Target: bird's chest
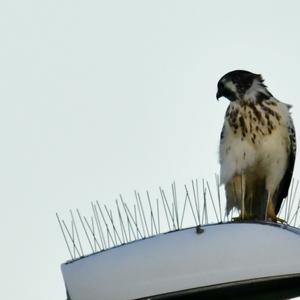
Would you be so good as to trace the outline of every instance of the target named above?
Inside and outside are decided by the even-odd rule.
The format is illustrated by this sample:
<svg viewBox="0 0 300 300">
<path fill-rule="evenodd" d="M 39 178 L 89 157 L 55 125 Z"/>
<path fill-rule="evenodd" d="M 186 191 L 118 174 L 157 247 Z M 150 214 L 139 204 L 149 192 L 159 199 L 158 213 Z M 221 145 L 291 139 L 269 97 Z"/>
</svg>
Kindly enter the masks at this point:
<svg viewBox="0 0 300 300">
<path fill-rule="evenodd" d="M 232 133 L 234 138 L 242 141 L 246 140 L 255 146 L 261 143 L 264 138 L 270 135 L 281 125 L 282 121 L 282 117 L 280 112 L 273 102 L 268 102 L 272 104 L 256 104 L 252 103 L 241 105 L 230 105 L 226 113 L 225 121 L 225 125 L 227 129 L 228 134 Z"/>
<path fill-rule="evenodd" d="M 284 139 L 288 130 L 283 121 L 283 117 L 280 112 L 273 104 L 267 105 L 257 105 L 251 104 L 249 105 L 230 105 L 226 113 L 224 126 L 220 146 L 221 177 L 226 181 L 226 177 L 248 170 L 255 166 L 265 163 L 269 160 L 277 159 L 276 154 L 280 153 L 279 149 L 283 151 L 287 144 Z"/>
</svg>

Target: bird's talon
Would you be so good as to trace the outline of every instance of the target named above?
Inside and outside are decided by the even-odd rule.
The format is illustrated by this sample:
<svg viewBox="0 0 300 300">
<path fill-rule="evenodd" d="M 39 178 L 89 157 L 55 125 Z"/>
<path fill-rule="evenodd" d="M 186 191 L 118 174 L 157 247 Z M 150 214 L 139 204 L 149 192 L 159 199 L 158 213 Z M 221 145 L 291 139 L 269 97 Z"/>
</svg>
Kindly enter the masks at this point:
<svg viewBox="0 0 300 300">
<path fill-rule="evenodd" d="M 278 224 L 278 222 L 282 224 L 287 224 L 287 220 L 286 222 L 285 220 L 278 217 L 277 216 L 275 222 L 277 222 Z"/>
</svg>

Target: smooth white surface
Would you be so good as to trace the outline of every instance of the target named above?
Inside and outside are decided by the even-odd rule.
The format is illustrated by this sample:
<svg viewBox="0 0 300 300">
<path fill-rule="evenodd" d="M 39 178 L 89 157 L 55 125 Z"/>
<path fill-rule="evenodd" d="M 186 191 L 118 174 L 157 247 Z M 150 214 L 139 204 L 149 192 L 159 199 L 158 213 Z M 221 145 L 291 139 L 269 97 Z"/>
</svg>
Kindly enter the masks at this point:
<svg viewBox="0 0 300 300">
<path fill-rule="evenodd" d="M 197 235 L 194 228 L 157 236 L 149 239 L 139 241 L 87 257 L 71 263 L 62 265 L 63 275 L 72 300 L 97 300 L 102 299 L 111 300 L 132 299 L 187 289 L 241 280 L 288 274 L 300 273 L 299 251 L 300 247 L 300 235 L 282 228 L 268 225 L 256 224 L 224 224 L 204 227 L 204 233 Z"/>
</svg>

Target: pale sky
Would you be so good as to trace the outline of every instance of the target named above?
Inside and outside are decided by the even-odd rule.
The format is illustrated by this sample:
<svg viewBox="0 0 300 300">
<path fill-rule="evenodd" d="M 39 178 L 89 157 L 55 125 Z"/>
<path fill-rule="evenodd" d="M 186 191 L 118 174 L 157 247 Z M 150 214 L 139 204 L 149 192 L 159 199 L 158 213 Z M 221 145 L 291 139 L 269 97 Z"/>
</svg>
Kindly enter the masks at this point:
<svg viewBox="0 0 300 300">
<path fill-rule="evenodd" d="M 69 209 L 78 207 L 84 211 L 89 210 L 90 201 L 98 200 L 109 205 L 121 192 L 129 202 L 135 189 L 142 191 L 156 189 L 159 185 L 168 186 L 173 180 L 182 185 L 194 178 L 212 179 L 218 170 L 218 143 L 224 115 L 228 102 L 224 98 L 218 103 L 215 98 L 217 81 L 224 73 L 236 69 L 243 69 L 262 74 L 270 90 L 279 100 L 292 104 L 296 130 L 300 130 L 298 93 L 300 82 L 300 34 L 299 1 L 254 1 L 186 1 L 115 1 L 67 0 L 37 1 L 5 0 L 0 3 L 1 38 L 0 57 L 0 84 L 1 108 L 0 112 L 1 148 L 0 176 L 1 182 L 1 280 L 0 299 L 55 300 L 66 298 L 60 265 L 69 258 L 54 213 L 67 214 Z M 299 168 L 296 160 L 295 177 L 299 178 Z"/>
</svg>

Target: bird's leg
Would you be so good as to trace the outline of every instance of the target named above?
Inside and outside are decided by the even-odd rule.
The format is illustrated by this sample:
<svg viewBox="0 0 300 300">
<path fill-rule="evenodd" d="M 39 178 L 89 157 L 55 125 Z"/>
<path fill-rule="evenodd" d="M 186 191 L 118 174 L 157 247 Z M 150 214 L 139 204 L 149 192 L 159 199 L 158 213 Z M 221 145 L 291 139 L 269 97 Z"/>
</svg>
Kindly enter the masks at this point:
<svg viewBox="0 0 300 300">
<path fill-rule="evenodd" d="M 246 191 L 246 176 L 243 174 L 239 175 L 236 175 L 233 179 L 233 188 L 235 196 L 239 205 L 240 211 L 240 215 L 237 217 L 232 218 L 233 221 L 238 221 L 255 219 L 251 212 L 251 209 L 248 209 L 248 212 L 245 205 Z"/>
<path fill-rule="evenodd" d="M 274 222 L 286 223 L 286 221 L 276 216 L 276 215 L 272 199 L 271 193 L 268 193 L 268 197 L 266 209 L 265 215 L 265 219 L 266 221 L 270 219 Z"/>
<path fill-rule="evenodd" d="M 272 212 L 272 210 L 270 206 L 270 202 L 271 204 L 272 202 L 271 196 L 269 191 L 268 194 L 267 201 L 266 205 L 265 214 L 265 221 L 269 220 L 268 219 L 268 216 L 269 212 Z"/>
</svg>

